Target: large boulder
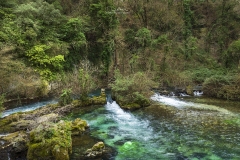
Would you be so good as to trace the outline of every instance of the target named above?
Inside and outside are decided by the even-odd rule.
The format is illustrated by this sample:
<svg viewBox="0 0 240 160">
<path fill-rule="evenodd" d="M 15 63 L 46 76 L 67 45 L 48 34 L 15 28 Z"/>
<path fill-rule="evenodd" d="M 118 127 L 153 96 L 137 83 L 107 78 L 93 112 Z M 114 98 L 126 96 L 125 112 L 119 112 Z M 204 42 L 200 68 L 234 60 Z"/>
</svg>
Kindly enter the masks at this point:
<svg viewBox="0 0 240 160">
<path fill-rule="evenodd" d="M 72 124 L 68 121 L 61 121 L 57 123 L 41 123 L 37 128 L 33 129 L 30 133 L 30 141 L 27 155 L 27 159 L 30 160 L 36 160 L 40 159 L 51 160 L 53 159 L 58 160 L 69 160 L 69 154 L 71 154 L 72 150 L 71 128 Z"/>
</svg>

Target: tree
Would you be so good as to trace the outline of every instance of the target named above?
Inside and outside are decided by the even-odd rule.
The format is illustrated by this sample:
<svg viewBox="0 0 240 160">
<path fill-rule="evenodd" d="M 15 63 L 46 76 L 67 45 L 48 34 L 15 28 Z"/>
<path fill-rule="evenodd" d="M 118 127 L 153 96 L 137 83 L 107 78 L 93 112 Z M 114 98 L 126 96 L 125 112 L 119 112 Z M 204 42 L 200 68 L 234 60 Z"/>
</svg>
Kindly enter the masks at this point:
<svg viewBox="0 0 240 160">
<path fill-rule="evenodd" d="M 46 45 L 35 45 L 37 46 L 33 46 L 30 50 L 27 51 L 26 55 L 29 59 L 30 64 L 34 67 L 36 68 L 36 69 L 40 74 L 43 79 L 50 81 L 56 78 L 56 74 L 59 72 L 61 72 L 63 68 L 64 56 L 62 55 L 51 56 L 51 52 L 47 52 L 49 51 L 51 47 Z"/>
<path fill-rule="evenodd" d="M 4 105 L 3 104 L 5 100 L 5 96 L 6 95 L 2 94 L 0 96 L 0 117 L 2 113 L 2 112 L 4 109 Z"/>
<path fill-rule="evenodd" d="M 57 32 L 57 29 L 63 19 L 63 18 L 59 10 L 55 8 L 53 4 L 50 4 L 42 0 L 38 0 L 35 2 L 31 2 L 24 4 L 19 5 L 14 12 L 17 16 L 17 21 L 18 25 L 21 29 L 21 33 L 26 45 L 29 46 L 33 45 L 34 42 L 40 41 L 44 43 L 51 41 L 53 42 L 57 42 L 59 36 Z"/>
<path fill-rule="evenodd" d="M 70 18 L 63 26 L 61 30 L 61 34 L 62 36 L 61 40 L 67 42 L 68 46 L 69 54 L 68 53 L 65 57 L 66 62 L 65 65 L 66 69 L 72 69 L 74 65 L 78 64 L 80 60 L 86 57 L 87 47 L 87 41 L 84 32 L 84 23 L 85 23 L 82 19 L 78 18 Z"/>
<path fill-rule="evenodd" d="M 236 68 L 236 65 L 239 69 L 240 67 L 240 40 L 235 40 L 237 41 L 233 41 L 229 46 L 228 50 L 225 53 L 224 51 L 223 58 L 225 62 L 225 66 L 228 68 L 232 68 L 230 67 Z"/>
<path fill-rule="evenodd" d="M 101 60 L 101 61 L 103 65 L 103 72 L 106 76 L 108 73 L 109 68 L 111 61 L 111 57 L 114 53 L 115 49 L 115 41 L 114 39 L 116 34 L 115 29 L 116 29 L 118 24 L 118 20 L 115 12 L 115 8 L 113 4 L 110 0 L 96 0 L 95 2 L 90 5 L 90 9 L 91 25 L 93 26 L 90 31 L 92 33 L 88 33 L 88 39 L 90 43 L 89 44 L 91 49 L 89 51 L 91 52 L 90 56 L 92 57 L 91 60 L 96 62 L 97 61 Z"/>
</svg>

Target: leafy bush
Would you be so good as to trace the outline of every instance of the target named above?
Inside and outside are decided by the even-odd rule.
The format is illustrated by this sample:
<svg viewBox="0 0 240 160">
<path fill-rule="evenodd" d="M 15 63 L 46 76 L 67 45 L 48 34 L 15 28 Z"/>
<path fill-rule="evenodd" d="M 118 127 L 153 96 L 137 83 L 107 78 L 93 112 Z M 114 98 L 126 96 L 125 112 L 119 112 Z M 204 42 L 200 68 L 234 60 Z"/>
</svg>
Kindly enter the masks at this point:
<svg viewBox="0 0 240 160">
<path fill-rule="evenodd" d="M 236 76 L 231 77 L 233 78 L 229 77 L 231 78 L 230 84 L 222 86 L 217 95 L 218 98 L 221 98 L 231 100 L 240 100 L 240 76 L 238 75 Z"/>
<path fill-rule="evenodd" d="M 210 76 L 212 77 L 206 79 L 206 80 L 203 84 L 203 88 L 204 94 L 208 96 L 220 98 L 234 100 L 239 100 L 240 98 L 240 78 L 239 76 L 223 75 L 218 75 L 214 76 Z"/>
<path fill-rule="evenodd" d="M 62 106 L 69 104 L 70 104 L 73 100 L 71 96 L 72 91 L 69 89 L 65 89 L 64 91 L 63 89 L 61 96 L 60 97 L 59 104 Z"/>
<path fill-rule="evenodd" d="M 131 104 L 134 103 L 139 105 L 143 107 L 149 105 L 149 101 L 148 99 L 151 93 L 150 90 L 155 84 L 149 77 L 146 73 L 138 72 L 134 74 L 126 76 L 124 76 L 118 71 L 120 70 L 116 70 L 115 73 L 115 82 L 112 84 L 111 84 L 113 95 L 120 104 L 121 105 Z"/>
<path fill-rule="evenodd" d="M 5 95 L 3 94 L 1 95 L 0 96 L 0 116 L 1 114 L 4 109 L 4 105 L 3 104 L 5 100 Z"/>
</svg>

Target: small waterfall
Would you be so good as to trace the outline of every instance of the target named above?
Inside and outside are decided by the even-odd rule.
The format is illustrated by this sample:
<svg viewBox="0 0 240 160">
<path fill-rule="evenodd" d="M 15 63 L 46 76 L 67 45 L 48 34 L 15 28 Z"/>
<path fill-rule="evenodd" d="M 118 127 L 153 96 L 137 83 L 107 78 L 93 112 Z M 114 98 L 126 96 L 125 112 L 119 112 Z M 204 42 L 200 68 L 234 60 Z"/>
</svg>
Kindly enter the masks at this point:
<svg viewBox="0 0 240 160">
<path fill-rule="evenodd" d="M 0 117 L 2 118 L 14 113 L 21 112 L 25 112 L 34 110 L 42 107 L 46 105 L 51 104 L 57 103 L 57 101 L 55 100 L 50 100 L 48 101 L 44 101 L 35 103 L 22 106 L 16 108 L 10 109 L 3 111 L 2 115 Z"/>
<path fill-rule="evenodd" d="M 218 111 L 225 114 L 233 114 L 233 113 L 226 109 L 212 105 L 204 104 L 200 103 L 196 103 L 183 101 L 176 97 L 171 97 L 161 96 L 161 95 L 156 93 L 150 98 L 154 101 L 156 101 L 162 103 L 166 105 L 172 106 L 180 109 L 187 108 L 194 108 L 198 109 L 211 110 Z"/>
<path fill-rule="evenodd" d="M 116 135 L 126 138 L 139 138 L 145 141 L 145 140 L 149 140 L 152 136 L 151 130 L 152 130 L 150 126 L 148 121 L 144 120 L 140 120 L 132 114 L 129 112 L 125 111 L 122 109 L 120 107 L 116 102 L 117 101 L 114 101 L 111 103 L 108 102 L 105 107 L 106 107 L 106 110 L 111 114 L 106 117 L 110 118 L 116 122 L 119 127 L 118 127 L 119 129 L 117 130 L 121 130 L 121 135 L 118 135 L 120 133 L 114 133 L 114 135 Z M 147 131 L 149 132 L 143 132 L 143 130 Z"/>
<path fill-rule="evenodd" d="M 202 96 L 203 94 L 203 92 L 201 91 L 195 91 L 193 92 L 194 96 Z"/>
</svg>

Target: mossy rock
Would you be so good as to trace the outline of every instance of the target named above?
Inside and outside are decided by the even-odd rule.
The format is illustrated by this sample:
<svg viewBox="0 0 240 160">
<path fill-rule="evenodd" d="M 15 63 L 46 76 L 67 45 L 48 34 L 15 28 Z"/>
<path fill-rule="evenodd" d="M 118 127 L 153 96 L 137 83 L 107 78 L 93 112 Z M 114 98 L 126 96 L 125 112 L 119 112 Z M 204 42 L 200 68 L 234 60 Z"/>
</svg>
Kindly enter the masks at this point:
<svg viewBox="0 0 240 160">
<path fill-rule="evenodd" d="M 105 144 L 103 142 L 99 142 L 95 144 L 94 145 L 91 149 L 88 149 L 85 153 L 86 157 L 88 157 L 88 159 L 97 159 L 95 158 L 100 157 L 106 152 L 105 149 Z"/>
<path fill-rule="evenodd" d="M 95 96 L 91 98 L 87 98 L 83 100 L 75 100 L 71 103 L 75 106 L 73 107 L 81 107 L 93 105 L 103 105 L 107 103 L 106 97 L 105 93 L 101 93 L 100 96 Z"/>
<path fill-rule="evenodd" d="M 69 160 L 69 154 L 71 154 L 72 150 L 71 128 L 72 124 L 72 123 L 68 121 L 59 121 L 61 122 L 55 124 L 53 123 L 43 123 L 41 124 L 35 129 L 30 132 L 30 141 L 27 155 L 27 159 L 30 160 L 36 160 L 40 159 L 51 160 L 53 159 L 58 160 Z"/>
<path fill-rule="evenodd" d="M 120 104 L 120 107 L 124 109 L 131 110 L 135 110 L 141 108 L 141 106 L 139 104 L 135 103 L 131 103 L 127 104 Z"/>
<path fill-rule="evenodd" d="M 20 120 L 16 122 L 13 122 L 10 124 L 9 125 L 12 129 L 13 130 L 17 131 L 22 130 L 27 130 L 31 128 L 36 125 L 36 122 L 32 120 Z"/>
<path fill-rule="evenodd" d="M 97 143 L 91 148 L 93 152 L 94 151 L 102 151 L 105 147 L 105 146 L 103 142 L 99 142 Z"/>
<path fill-rule="evenodd" d="M 96 96 L 91 98 L 91 101 L 93 105 L 103 105 L 107 103 L 105 94 L 103 95 L 102 93 L 101 95 L 96 97 Z"/>
<path fill-rule="evenodd" d="M 40 117 L 37 118 L 36 121 L 38 123 L 48 122 L 52 122 L 56 120 L 58 118 L 58 114 L 52 113 L 50 114 L 44 115 Z"/>
<path fill-rule="evenodd" d="M 29 141 L 28 134 L 27 136 L 26 132 L 22 131 L 18 131 L 18 132 L 11 133 L 6 135 L 7 136 L 2 137 L 1 139 L 7 142 L 8 144 L 6 145 L 11 146 L 10 150 L 16 152 L 21 152 L 27 150 L 27 144 Z"/>
<path fill-rule="evenodd" d="M 80 120 L 82 119 L 79 118 L 75 119 L 72 123 L 72 135 L 76 135 L 80 134 L 86 130 L 87 127 L 88 129 L 88 125 L 86 121 L 84 120 Z"/>
<path fill-rule="evenodd" d="M 21 119 L 22 115 L 21 114 L 23 113 L 17 113 L 10 115 L 1 119 L 0 120 L 0 133 L 9 133 L 17 131 L 17 129 L 13 127 L 12 127 L 11 123 L 19 121 Z"/>
</svg>

